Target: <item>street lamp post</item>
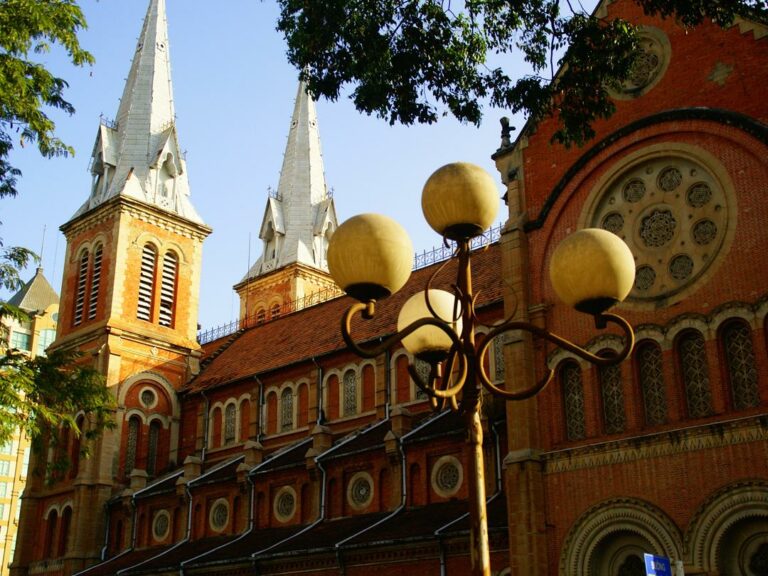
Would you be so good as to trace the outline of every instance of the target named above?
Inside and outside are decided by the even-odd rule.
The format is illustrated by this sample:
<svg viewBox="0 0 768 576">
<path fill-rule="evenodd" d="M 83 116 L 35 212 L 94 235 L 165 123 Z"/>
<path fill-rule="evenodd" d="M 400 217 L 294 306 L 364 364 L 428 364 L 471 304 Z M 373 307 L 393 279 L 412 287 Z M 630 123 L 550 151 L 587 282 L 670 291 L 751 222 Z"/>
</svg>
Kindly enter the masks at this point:
<svg viewBox="0 0 768 576">
<path fill-rule="evenodd" d="M 332 236 L 328 252 L 329 270 L 337 284 L 348 294 L 359 301 L 349 308 L 342 319 L 342 335 L 349 347 L 361 357 L 374 358 L 399 342 L 415 357 L 428 363 L 431 370 L 425 383 L 411 364 L 408 369 L 414 381 L 429 397 L 433 408 L 442 409 L 447 406 L 461 414 L 467 430 L 470 455 L 468 477 L 471 553 L 471 575 L 490 576 L 490 565 L 480 411 L 483 388 L 509 401 L 524 400 L 536 395 L 555 375 L 551 368 L 541 381 L 523 390 L 509 390 L 493 385 L 485 370 L 484 358 L 493 339 L 509 331 L 526 331 L 551 342 L 596 365 L 616 365 L 630 354 L 634 344 L 633 328 L 623 318 L 605 311 L 626 297 L 634 282 L 634 260 L 627 246 L 616 236 L 604 230 L 592 229 L 581 230 L 567 237 L 553 253 L 550 270 L 552 284 L 559 297 L 579 311 L 593 315 L 598 329 L 612 322 L 624 332 L 624 348 L 611 357 L 597 356 L 561 337 L 530 323 L 508 319 L 495 326 L 477 343 L 475 337 L 477 324 L 471 269 L 471 239 L 483 233 L 495 221 L 499 200 L 494 179 L 480 167 L 465 163 L 455 163 L 439 168 L 426 182 L 422 196 L 422 208 L 429 225 L 447 241 L 452 239 L 456 246 L 453 260 L 458 260 L 458 272 L 452 293 L 431 288 L 433 281 L 450 261 L 439 267 L 429 279 L 424 290 L 411 297 L 400 310 L 396 333 L 375 344 L 359 344 L 352 336 L 352 319 L 359 314 L 368 321 L 375 316 L 377 302 L 396 292 L 406 283 L 410 274 L 413 249 L 405 231 L 390 218 L 373 214 L 359 215 L 344 222 Z"/>
</svg>

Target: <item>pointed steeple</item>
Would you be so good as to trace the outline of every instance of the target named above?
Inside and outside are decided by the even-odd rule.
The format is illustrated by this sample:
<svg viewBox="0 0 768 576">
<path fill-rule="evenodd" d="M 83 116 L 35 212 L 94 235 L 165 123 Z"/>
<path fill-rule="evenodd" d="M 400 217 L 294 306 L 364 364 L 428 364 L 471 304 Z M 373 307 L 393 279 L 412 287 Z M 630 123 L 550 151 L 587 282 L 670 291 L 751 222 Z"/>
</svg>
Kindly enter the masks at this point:
<svg viewBox="0 0 768 576">
<path fill-rule="evenodd" d="M 293 264 L 301 264 L 323 271 L 327 271 L 326 251 L 328 239 L 337 226 L 335 207 L 326 187 L 315 103 L 307 92 L 305 82 L 300 82 L 297 94 L 277 192 L 271 193 L 268 200 L 259 235 L 264 242 L 262 255 L 249 272 L 244 280 Z"/>
<path fill-rule="evenodd" d="M 42 267 L 38 267 L 34 277 L 27 282 L 14 296 L 9 299 L 8 303 L 21 309 L 27 312 L 44 312 L 50 305 L 59 303 L 59 297 L 44 275 Z"/>
<path fill-rule="evenodd" d="M 82 214 L 116 196 L 129 197 L 173 213 L 197 223 L 203 222 L 189 201 L 189 188 L 184 157 L 178 142 L 175 120 L 165 5 L 165 0 L 150 0 L 149 5 L 122 97 L 115 122 L 101 121 L 92 155 L 91 166 L 93 185 L 89 199 L 74 216 Z"/>
</svg>

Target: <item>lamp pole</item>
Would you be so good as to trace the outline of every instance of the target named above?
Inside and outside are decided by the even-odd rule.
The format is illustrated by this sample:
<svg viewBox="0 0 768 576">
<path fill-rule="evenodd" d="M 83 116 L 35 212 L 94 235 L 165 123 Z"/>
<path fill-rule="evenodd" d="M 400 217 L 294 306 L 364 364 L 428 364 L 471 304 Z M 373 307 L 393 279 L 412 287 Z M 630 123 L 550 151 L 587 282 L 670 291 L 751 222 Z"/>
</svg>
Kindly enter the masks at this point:
<svg viewBox="0 0 768 576">
<path fill-rule="evenodd" d="M 624 348 L 611 357 L 597 356 L 556 334 L 527 322 L 508 319 L 492 327 L 479 343 L 475 336 L 479 321 L 476 316 L 471 267 L 471 239 L 483 233 L 495 219 L 499 203 L 495 183 L 485 171 L 471 164 L 449 164 L 435 172 L 424 187 L 422 206 L 429 224 L 447 240 L 453 240 L 456 246 L 453 260 L 459 265 L 452 293 L 430 288 L 434 280 L 450 261 L 437 268 L 428 281 L 424 291 L 411 297 L 401 308 L 395 333 L 377 343 L 360 344 L 352 337 L 352 319 L 358 314 L 368 321 L 375 316 L 377 302 L 400 289 L 408 281 L 413 250 L 407 235 L 398 224 L 386 217 L 368 214 L 351 218 L 340 226 L 331 239 L 328 254 L 329 269 L 336 283 L 359 302 L 350 306 L 341 321 L 342 336 L 349 347 L 362 358 L 374 358 L 399 343 L 417 358 L 430 363 L 430 373 L 426 383 L 410 364 L 410 377 L 429 396 L 433 408 L 442 411 L 446 406 L 462 415 L 469 445 L 468 488 L 470 527 L 470 559 L 472 576 L 491 576 L 485 487 L 482 424 L 480 413 L 483 389 L 508 401 L 525 400 L 537 394 L 553 379 L 554 370 L 548 369 L 543 379 L 521 390 L 511 391 L 493 384 L 485 371 L 484 360 L 491 342 L 497 337 L 511 331 L 525 331 L 550 342 L 598 366 L 616 365 L 628 357 L 634 345 L 634 334 L 628 322 L 619 316 L 606 313 L 607 309 L 627 296 L 634 282 L 634 260 L 627 246 L 616 236 L 603 230 L 583 229 L 568 237 L 552 254 L 550 272 L 554 289 L 563 300 L 580 311 L 593 315 L 599 330 L 611 323 L 623 330 Z"/>
</svg>

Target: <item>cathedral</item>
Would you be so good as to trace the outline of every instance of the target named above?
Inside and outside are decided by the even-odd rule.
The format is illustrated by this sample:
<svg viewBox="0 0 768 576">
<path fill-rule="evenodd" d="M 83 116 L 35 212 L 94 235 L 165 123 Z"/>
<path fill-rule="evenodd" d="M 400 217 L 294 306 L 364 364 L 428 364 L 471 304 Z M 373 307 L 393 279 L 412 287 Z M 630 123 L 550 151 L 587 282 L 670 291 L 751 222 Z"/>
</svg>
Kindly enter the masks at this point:
<svg viewBox="0 0 768 576">
<path fill-rule="evenodd" d="M 339 224 L 325 181 L 314 102 L 299 84 L 278 189 L 268 195 L 259 233 L 264 250 L 244 278 L 231 278 L 240 300 L 240 324 L 228 333 L 199 337 L 197 322 L 202 245 L 211 231 L 194 206 L 175 123 L 164 0 L 151 0 L 115 120 L 100 122 L 91 160 L 92 182 L 81 208 L 61 226 L 67 245 L 55 348 L 76 348 L 101 371 L 115 399 L 115 425 L 94 441 L 88 457 L 80 457 L 80 439 L 64 438 L 72 466 L 52 483 L 41 474 L 51 453 L 34 454 L 23 498 L 12 576 L 237 574 L 464 575 L 473 563 L 468 508 L 473 481 L 465 422 L 452 410 L 435 411 L 411 375 L 430 370 L 398 343 L 371 360 L 355 356 L 341 336 L 339 321 L 354 301 L 340 292 L 328 273 L 328 244 Z M 596 137 L 579 148 L 553 144 L 554 121 L 524 127 L 513 140 L 507 124 L 487 152 L 496 162 L 504 224 L 482 236 L 472 254 L 478 339 L 508 317 L 558 334 L 599 356 L 626 344 L 615 331 L 596 328 L 592 318 L 558 301 L 546 272 L 554 249 L 571 231 L 599 227 L 621 237 L 634 254 L 636 277 L 628 299 L 615 309 L 634 327 L 636 345 L 630 358 L 617 366 L 597 368 L 572 352 L 520 331 L 493 339 L 484 366 L 492 382 L 502 388 L 530 387 L 551 372 L 553 379 L 537 396 L 510 403 L 489 394 L 482 399 L 484 474 L 491 570 L 494 576 L 645 576 L 644 553 L 669 558 L 677 575 L 764 576 L 768 573 L 768 75 L 768 24 L 740 17 L 727 29 L 708 22 L 689 30 L 670 19 L 648 18 L 632 0 L 602 0 L 594 15 L 605 20 L 620 16 L 640 25 L 642 54 L 626 83 L 612 90 L 616 113 L 596 124 Z M 378 304 L 376 320 L 354 325 L 358 339 L 374 342 L 395 333 L 401 304 L 429 284 L 449 289 L 449 251 L 418 260 L 404 289 Z M 77 414 L 78 424 L 88 427 L 88 414 Z"/>
</svg>

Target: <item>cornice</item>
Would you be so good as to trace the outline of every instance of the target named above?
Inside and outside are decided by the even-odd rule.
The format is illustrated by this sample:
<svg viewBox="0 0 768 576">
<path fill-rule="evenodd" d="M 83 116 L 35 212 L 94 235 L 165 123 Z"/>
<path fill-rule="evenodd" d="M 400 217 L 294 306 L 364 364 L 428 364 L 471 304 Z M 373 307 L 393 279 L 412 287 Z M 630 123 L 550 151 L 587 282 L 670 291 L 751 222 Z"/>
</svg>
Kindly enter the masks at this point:
<svg viewBox="0 0 768 576">
<path fill-rule="evenodd" d="M 761 415 L 732 421 L 711 423 L 696 427 L 666 431 L 640 437 L 629 438 L 542 454 L 546 474 L 552 474 L 630 463 L 650 459 L 663 458 L 696 451 L 733 446 L 755 442 L 766 442 L 768 438 L 768 415 Z"/>
<path fill-rule="evenodd" d="M 126 214 L 138 220 L 155 225 L 159 228 L 193 240 L 202 241 L 212 232 L 212 228 L 186 219 L 153 206 L 125 196 L 117 196 L 64 224 L 60 228 L 67 238 L 79 233 L 118 215 Z"/>
</svg>

